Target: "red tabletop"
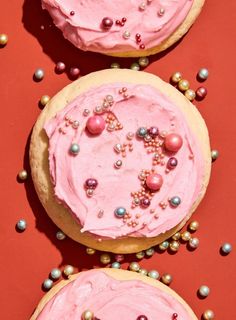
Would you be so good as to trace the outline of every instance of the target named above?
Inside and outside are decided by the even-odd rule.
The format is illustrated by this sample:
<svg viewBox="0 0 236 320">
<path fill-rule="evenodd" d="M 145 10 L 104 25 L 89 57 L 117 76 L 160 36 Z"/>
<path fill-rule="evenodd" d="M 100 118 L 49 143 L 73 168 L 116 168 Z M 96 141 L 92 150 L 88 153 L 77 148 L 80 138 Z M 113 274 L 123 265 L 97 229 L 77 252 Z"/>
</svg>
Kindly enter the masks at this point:
<svg viewBox="0 0 236 320">
<path fill-rule="evenodd" d="M 67 264 L 72 264 L 80 270 L 99 265 L 99 254 L 92 256 L 86 255 L 84 247 L 70 240 L 58 241 L 55 236 L 57 228 L 48 218 L 35 193 L 31 179 L 24 184 L 17 183 L 16 175 L 23 167 L 29 170 L 28 153 L 30 134 L 33 125 L 40 112 L 38 101 L 42 94 L 53 95 L 71 81 L 66 74 L 58 75 L 54 73 L 55 62 L 64 61 L 68 67 L 79 66 L 83 75 L 92 71 L 108 68 L 112 62 L 119 61 L 123 67 L 128 67 L 135 59 L 116 59 L 97 54 L 81 52 L 68 43 L 52 25 L 47 13 L 41 10 L 39 0 L 13 0 L 2 3 L 0 14 L 0 33 L 8 33 L 9 41 L 5 48 L 0 49 L 0 77 L 2 118 L 1 123 L 1 164 L 0 168 L 1 186 L 1 222 L 0 227 L 1 261 L 0 265 L 1 283 L 1 319 L 14 320 L 28 320 L 43 293 L 41 284 L 53 267 L 62 267 Z M 146 69 L 167 81 L 174 71 L 181 71 L 195 90 L 199 85 L 195 77 L 200 67 L 208 67 L 210 74 L 209 79 L 204 84 L 210 92 L 204 101 L 196 103 L 206 121 L 210 134 L 212 148 L 220 150 L 220 157 L 213 165 L 210 184 L 205 198 L 193 218 L 201 223 L 196 235 L 200 240 L 200 247 L 195 251 L 190 253 L 183 244 L 178 253 L 173 255 L 156 253 L 152 258 L 142 260 L 141 265 L 148 269 L 157 269 L 160 273 L 169 272 L 174 278 L 172 286 L 191 306 L 199 318 L 205 309 L 213 309 L 217 319 L 236 319 L 235 292 L 236 274 L 235 270 L 236 252 L 235 231 L 235 189 L 236 127 L 235 123 L 236 111 L 235 99 L 236 55 L 235 37 L 236 23 L 236 1 L 219 1 L 207 0 L 201 15 L 188 34 L 177 44 L 165 52 L 151 58 L 151 63 Z M 202 283 L 208 285 L 211 290 L 210 296 L 203 300 L 197 298 L 197 290 Z M 229 256 L 220 256 L 219 247 L 226 241 L 231 243 L 235 248 Z M 41 67 L 45 70 L 45 79 L 37 83 L 31 79 L 35 69 Z M 15 225 L 19 218 L 27 219 L 28 227 L 24 233 L 16 233 Z M 129 255 L 122 267 L 127 268 L 127 262 L 135 260 L 134 255 Z"/>
</svg>

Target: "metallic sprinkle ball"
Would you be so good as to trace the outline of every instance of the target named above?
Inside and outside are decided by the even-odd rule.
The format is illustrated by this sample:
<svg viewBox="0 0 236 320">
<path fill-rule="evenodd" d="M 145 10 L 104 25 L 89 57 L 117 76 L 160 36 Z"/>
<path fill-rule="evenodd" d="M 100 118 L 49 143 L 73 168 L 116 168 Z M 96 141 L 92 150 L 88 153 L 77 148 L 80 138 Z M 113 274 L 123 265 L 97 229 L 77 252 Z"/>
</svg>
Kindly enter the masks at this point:
<svg viewBox="0 0 236 320">
<path fill-rule="evenodd" d="M 40 103 L 43 107 L 46 106 L 47 103 L 49 102 L 50 98 L 48 95 L 43 95 L 40 100 Z"/>
<path fill-rule="evenodd" d="M 198 230 L 199 226 L 199 222 L 195 221 L 192 221 L 189 225 L 188 227 L 190 231 L 194 232 Z"/>
<path fill-rule="evenodd" d="M 199 87 L 196 91 L 196 95 L 199 100 L 202 100 L 206 97 L 207 93 L 207 89 L 204 87 Z"/>
<path fill-rule="evenodd" d="M 65 266 L 65 267 L 63 271 L 64 275 L 68 277 L 69 276 L 73 274 L 74 272 L 74 267 L 70 265 L 69 265 Z"/>
<path fill-rule="evenodd" d="M 207 297 L 209 295 L 210 291 L 209 287 L 205 285 L 203 285 L 199 288 L 198 293 L 199 293 L 201 297 Z"/>
<path fill-rule="evenodd" d="M 114 212 L 116 217 L 120 218 L 124 217 L 124 216 L 126 213 L 126 209 L 123 207 L 120 207 L 116 208 Z"/>
<path fill-rule="evenodd" d="M 58 240 L 63 240 L 67 237 L 66 236 L 64 233 L 64 231 L 63 233 L 60 229 L 58 232 L 57 230 L 56 237 Z"/>
<path fill-rule="evenodd" d="M 132 63 L 130 67 L 131 70 L 139 71 L 140 69 L 140 65 L 137 63 Z"/>
<path fill-rule="evenodd" d="M 27 179 L 28 178 L 28 174 L 26 170 L 23 170 L 18 173 L 18 178 L 23 181 Z"/>
<path fill-rule="evenodd" d="M 8 40 L 8 36 L 5 34 L 0 34 L 0 46 L 5 46 L 7 44 Z"/>
<path fill-rule="evenodd" d="M 79 153 L 80 149 L 79 145 L 76 143 L 72 143 L 70 147 L 70 153 L 74 155 L 77 155 Z"/>
<path fill-rule="evenodd" d="M 143 127 L 141 127 L 137 130 L 136 134 L 138 134 L 136 135 L 142 138 L 147 134 L 147 129 Z"/>
<path fill-rule="evenodd" d="M 76 67 L 71 67 L 69 71 L 71 77 L 75 78 L 79 78 L 78 77 L 80 73 L 80 69 Z"/>
<path fill-rule="evenodd" d="M 53 280 L 57 280 L 61 277 L 61 273 L 60 269 L 56 268 L 52 269 L 50 273 L 50 276 Z"/>
<path fill-rule="evenodd" d="M 149 61 L 148 57 L 140 57 L 138 61 L 138 62 L 141 67 L 145 67 L 148 66 L 149 62 Z"/>
<path fill-rule="evenodd" d="M 181 234 L 181 238 L 182 240 L 187 242 L 188 241 L 191 239 L 191 235 L 190 232 L 186 231 L 185 231 Z"/>
<path fill-rule="evenodd" d="M 183 79 L 178 82 L 178 86 L 179 90 L 183 91 L 187 91 L 189 89 L 190 85 L 189 81 L 185 79 Z"/>
<path fill-rule="evenodd" d="M 51 289 L 53 285 L 53 281 L 50 279 L 46 279 L 43 283 L 43 288 L 46 290 L 50 290 Z"/>
<path fill-rule="evenodd" d="M 129 266 L 129 270 L 133 271 L 134 272 L 138 272 L 140 269 L 140 265 L 136 262 L 131 262 Z"/>
<path fill-rule="evenodd" d="M 185 96 L 189 101 L 193 101 L 196 97 L 196 94 L 194 90 L 190 89 L 189 89 L 185 91 Z"/>
<path fill-rule="evenodd" d="M 130 33 L 127 29 L 123 34 L 123 38 L 125 39 L 129 39 L 131 34 Z"/>
<path fill-rule="evenodd" d="M 232 245 L 229 243 L 224 243 L 221 247 L 222 252 L 226 254 L 229 254 L 232 250 Z"/>
<path fill-rule="evenodd" d="M 181 148 L 183 144 L 183 140 L 181 136 L 179 134 L 175 133 L 170 133 L 165 136 L 165 138 L 164 145 L 167 150 L 172 152 L 176 152 Z"/>
<path fill-rule="evenodd" d="M 103 264 L 109 264 L 111 262 L 111 258 L 109 254 L 105 253 L 101 255 L 100 258 L 100 262 Z"/>
<path fill-rule="evenodd" d="M 176 207 L 180 205 L 181 201 L 180 197 L 176 196 L 173 197 L 169 200 L 171 201 L 169 201 L 172 207 Z"/>
<path fill-rule="evenodd" d="M 111 64 L 110 68 L 115 69 L 119 69 L 120 68 L 120 64 L 115 62 Z"/>
<path fill-rule="evenodd" d="M 189 241 L 189 245 L 192 249 L 196 249 L 199 245 L 199 241 L 200 242 L 198 238 L 194 237 L 196 238 L 191 238 Z"/>
<path fill-rule="evenodd" d="M 211 310 L 206 310 L 203 314 L 202 316 L 204 320 L 210 320 L 214 319 L 215 316 L 213 311 Z"/>
<path fill-rule="evenodd" d="M 36 70 L 34 74 L 35 79 L 40 80 L 42 80 L 43 79 L 45 74 L 43 69 L 39 68 L 37 69 Z"/>
<path fill-rule="evenodd" d="M 157 270 L 152 270 L 148 272 L 148 275 L 150 278 L 157 279 L 159 278 L 159 274 Z"/>
<path fill-rule="evenodd" d="M 146 255 L 150 257 L 153 256 L 153 255 L 155 252 L 154 248 L 150 248 L 145 251 Z"/>
<path fill-rule="evenodd" d="M 170 243 L 169 247 L 171 251 L 176 252 L 179 250 L 180 244 L 178 241 L 174 241 L 170 242 Z"/>
<path fill-rule="evenodd" d="M 181 235 L 181 234 L 182 233 L 179 232 L 175 233 L 172 237 L 173 240 L 177 240 L 176 241 L 180 239 Z"/>
<path fill-rule="evenodd" d="M 120 263 L 116 261 L 117 262 L 113 262 L 111 266 L 111 268 L 120 269 L 121 267 Z"/>
<path fill-rule="evenodd" d="M 58 73 L 63 73 L 65 71 L 66 67 L 65 63 L 60 61 L 58 62 L 57 63 L 55 67 L 55 71 Z"/>
<path fill-rule="evenodd" d="M 101 25 L 103 29 L 109 30 L 112 26 L 113 24 L 113 20 L 109 17 L 104 17 L 102 20 L 102 21 Z"/>
<path fill-rule="evenodd" d="M 86 253 L 89 255 L 94 255 L 96 251 L 95 249 L 91 248 L 86 248 Z"/>
<path fill-rule="evenodd" d="M 83 312 L 82 316 L 82 320 L 93 320 L 94 319 L 94 315 L 92 311 L 88 310 L 87 310 Z"/>
<path fill-rule="evenodd" d="M 147 276 L 148 275 L 148 271 L 146 269 L 140 268 L 138 272 L 142 275 Z"/>
<path fill-rule="evenodd" d="M 170 274 L 166 273 L 162 275 L 161 280 L 164 284 L 169 285 L 170 285 L 173 280 L 173 278 Z"/>
<path fill-rule="evenodd" d="M 25 231 L 27 227 L 27 224 L 25 220 L 23 219 L 22 219 L 18 221 L 16 225 L 17 229 L 21 231 Z"/>
<path fill-rule="evenodd" d="M 198 77 L 202 80 L 206 80 L 208 78 L 209 74 L 209 73 L 208 69 L 204 68 L 201 68 L 198 73 Z"/>
<path fill-rule="evenodd" d="M 178 164 L 178 160 L 174 157 L 170 157 L 168 160 L 167 165 L 167 167 L 169 170 L 173 170 L 177 165 Z"/>
<path fill-rule="evenodd" d="M 145 252 L 143 251 L 136 253 L 136 258 L 139 259 L 143 259 L 145 255 Z"/>
<path fill-rule="evenodd" d="M 181 79 L 182 81 L 182 74 L 180 72 L 175 72 L 171 77 L 171 81 L 174 83 L 178 83 Z"/>
<path fill-rule="evenodd" d="M 219 151 L 217 150 L 212 150 L 211 153 L 212 161 L 215 161 L 219 156 Z"/>
<path fill-rule="evenodd" d="M 165 241 L 159 244 L 159 249 L 163 251 L 166 251 L 164 250 L 168 249 L 169 245 L 169 242 L 167 241 Z"/>
</svg>

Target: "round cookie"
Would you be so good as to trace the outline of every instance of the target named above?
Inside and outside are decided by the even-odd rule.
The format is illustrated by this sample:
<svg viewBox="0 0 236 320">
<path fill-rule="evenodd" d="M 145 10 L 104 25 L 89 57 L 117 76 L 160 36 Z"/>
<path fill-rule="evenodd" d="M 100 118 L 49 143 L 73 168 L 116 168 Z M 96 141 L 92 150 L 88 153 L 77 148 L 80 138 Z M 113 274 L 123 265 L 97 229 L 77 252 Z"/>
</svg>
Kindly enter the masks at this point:
<svg viewBox="0 0 236 320">
<path fill-rule="evenodd" d="M 63 280 L 50 290 L 42 299 L 35 311 L 30 320 L 61 319 L 80 319 L 83 312 L 88 309 L 94 313 L 95 319 L 99 319 L 103 320 L 110 319 L 112 314 L 112 319 L 120 319 L 122 315 L 129 320 L 137 320 L 139 315 L 145 315 L 149 320 L 154 319 L 171 320 L 175 319 L 188 320 L 197 320 L 197 317 L 188 305 L 180 296 L 167 286 L 158 281 L 134 272 L 122 270 L 105 268 L 107 269 L 96 269 L 79 273 L 70 277 L 69 280 Z M 118 307 L 120 312 L 115 312 Z"/>
<path fill-rule="evenodd" d="M 50 217 L 58 227 L 73 239 L 91 248 L 118 253 L 131 253 L 141 251 L 162 242 L 183 227 L 204 196 L 210 176 L 211 160 L 208 132 L 203 119 L 195 107 L 177 90 L 157 77 L 148 73 L 122 69 L 124 70 L 104 70 L 90 74 L 70 84 L 52 98 L 40 115 L 33 130 L 30 148 L 30 161 L 33 181 L 40 200 Z M 166 153 L 163 157 L 166 162 L 163 166 L 156 164 L 157 172 L 164 179 L 161 188 L 150 197 L 150 206 L 146 208 L 139 205 L 132 208 L 133 199 L 129 192 L 138 190 L 144 181 L 138 179 L 140 168 L 148 169 L 152 167 L 153 152 L 147 153 L 144 140 L 138 137 L 133 137 L 133 151 L 128 150 L 125 158 L 113 150 L 115 144 L 125 141 L 126 133 L 147 125 L 154 126 L 155 124 L 163 130 L 173 130 L 181 134 L 184 146 L 176 153 Z M 104 95 L 110 95 L 114 96 L 113 114 L 117 114 L 123 126 L 123 130 L 107 131 L 108 127 L 99 135 L 91 136 L 85 128 L 87 119 L 92 118 L 92 111 Z M 134 213 L 138 225 L 129 225 L 130 220 L 118 217 L 115 208 L 126 208 L 130 213 Z M 84 186 L 85 178 L 97 178 L 98 185 L 91 197 L 87 196 Z M 178 159 L 177 168 L 165 172 L 169 157 Z M 74 139 L 74 134 L 79 137 L 75 139 L 80 148 L 80 153 L 73 155 L 69 149 Z M 73 128 L 73 121 L 65 120 L 66 115 L 76 116 L 80 123 L 78 129 Z M 113 167 L 114 161 L 121 158 L 124 163 L 121 169 Z M 173 200 L 177 195 L 182 201 L 179 206 L 173 206 L 169 198 Z M 84 116 L 85 108 L 90 108 L 90 116 Z M 105 118 L 106 112 L 97 116 Z M 127 92 L 121 90 L 125 85 Z M 150 190 L 145 190 L 149 196 Z M 162 199 L 166 201 L 163 206 Z M 124 97 L 126 93 L 131 95 Z M 67 133 L 63 133 L 64 128 Z M 136 217 L 140 213 L 140 217 Z"/>
<path fill-rule="evenodd" d="M 205 0 L 185 0 L 175 1 L 167 0 L 165 3 L 160 0 L 145 0 L 129 1 L 117 0 L 115 3 L 108 0 L 103 2 L 90 0 L 74 1 L 56 0 L 42 0 L 42 4 L 43 8 L 48 10 L 56 26 L 62 30 L 64 37 L 70 41 L 77 47 L 85 51 L 92 51 L 102 53 L 108 55 L 122 57 L 138 57 L 152 55 L 165 50 L 179 40 L 190 28 L 200 13 Z"/>
</svg>

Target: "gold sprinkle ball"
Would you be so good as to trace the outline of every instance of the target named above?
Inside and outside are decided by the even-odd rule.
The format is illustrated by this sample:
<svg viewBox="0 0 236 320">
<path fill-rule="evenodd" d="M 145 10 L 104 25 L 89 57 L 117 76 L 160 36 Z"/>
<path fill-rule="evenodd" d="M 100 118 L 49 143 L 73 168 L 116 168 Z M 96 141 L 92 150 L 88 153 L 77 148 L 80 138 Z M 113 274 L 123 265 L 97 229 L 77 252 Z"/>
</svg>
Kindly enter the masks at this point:
<svg viewBox="0 0 236 320">
<path fill-rule="evenodd" d="M 111 262 L 111 258 L 109 254 L 105 253 L 101 255 L 100 258 L 100 262 L 103 264 L 109 264 Z"/>
<path fill-rule="evenodd" d="M 28 174 L 26 170 L 23 170 L 18 173 L 18 178 L 23 181 L 24 181 L 28 178 Z"/>
<path fill-rule="evenodd" d="M 86 248 L 86 252 L 88 255 L 92 255 L 95 254 L 96 250 L 92 248 Z"/>
</svg>

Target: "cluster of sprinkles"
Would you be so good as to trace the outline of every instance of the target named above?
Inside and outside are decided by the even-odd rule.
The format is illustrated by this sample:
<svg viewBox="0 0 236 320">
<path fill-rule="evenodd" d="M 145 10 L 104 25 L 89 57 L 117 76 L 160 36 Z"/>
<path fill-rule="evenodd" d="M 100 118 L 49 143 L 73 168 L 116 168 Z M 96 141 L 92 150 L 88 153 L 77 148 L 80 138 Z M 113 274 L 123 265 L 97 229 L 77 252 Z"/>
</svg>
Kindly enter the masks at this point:
<svg viewBox="0 0 236 320">
<path fill-rule="evenodd" d="M 152 127 L 148 128 L 144 127 L 140 127 L 137 131 L 136 134 L 138 138 L 143 140 L 145 148 L 147 148 L 147 153 L 154 153 L 152 165 L 154 166 L 151 170 L 142 170 L 139 175 L 139 179 L 141 180 L 141 189 L 136 192 L 132 192 L 131 195 L 133 199 L 131 208 L 135 208 L 136 206 L 140 206 L 146 208 L 150 206 L 151 200 L 157 191 L 161 189 L 163 182 L 163 177 L 156 172 L 155 166 L 160 164 L 161 166 L 165 165 L 164 157 L 165 157 L 164 151 L 174 153 L 178 152 L 182 146 L 183 142 L 182 138 L 179 134 L 175 133 L 170 133 L 162 132 L 160 133 L 158 127 Z M 168 160 L 166 166 L 166 173 L 173 169 L 178 165 L 178 161 L 175 157 L 171 156 Z M 171 207 L 176 207 L 182 202 L 179 196 L 174 196 L 168 199 L 168 200 Z M 167 206 L 167 201 L 161 201 L 159 205 L 164 210 Z M 157 213 L 154 218 L 158 218 Z"/>
<path fill-rule="evenodd" d="M 104 17 L 101 22 L 100 25 L 101 25 L 101 29 L 106 32 L 110 30 L 113 26 L 117 27 L 124 27 L 127 21 L 127 17 L 124 17 L 120 19 L 116 19 L 116 20 L 110 17 Z M 145 49 L 145 45 L 142 39 L 142 35 L 140 33 L 136 33 L 134 38 L 137 45 L 138 45 L 139 49 L 143 50 Z M 145 0 L 147 1 L 142 1 L 138 6 L 137 10 L 141 12 L 145 11 L 147 8 L 152 2 L 152 0 Z M 129 30 L 125 30 L 121 36 L 125 39 L 130 39 L 132 35 L 130 31 Z M 165 11 L 166 11 L 164 7 L 160 7 L 157 12 L 157 17 L 161 18 L 165 13 Z"/>
<path fill-rule="evenodd" d="M 206 87 L 202 86 L 199 87 L 195 90 L 191 89 L 190 87 L 190 83 L 188 80 L 184 79 L 181 72 L 177 72 L 173 73 L 170 79 L 171 83 L 185 95 L 188 100 L 193 101 L 194 99 L 203 100 L 206 96 L 208 92 L 207 91 Z M 144 68 L 148 66 L 149 64 L 149 58 L 147 57 L 140 57 L 138 61 L 139 62 L 134 62 L 130 65 L 130 69 L 133 70 L 138 71 L 141 69 L 139 68 Z M 197 81 L 202 82 L 208 79 L 209 73 L 208 69 L 206 68 L 202 68 L 198 71 L 197 76 Z M 110 66 L 110 68 L 115 69 L 116 69 L 120 68 L 120 64 L 116 62 L 113 62 Z M 136 42 L 139 43 L 141 42 L 141 36 L 140 34 L 136 34 Z M 129 35 L 130 37 L 130 33 L 126 33 Z"/>
<path fill-rule="evenodd" d="M 193 101 L 196 97 L 199 101 L 205 98 L 207 94 L 207 90 L 205 87 L 201 86 L 195 91 L 194 90 L 190 88 L 190 84 L 188 80 L 184 79 L 181 73 L 182 72 L 175 72 L 171 77 L 171 83 L 177 86 L 178 89 L 185 95 L 188 100 Z M 197 79 L 201 82 L 205 81 L 208 77 L 209 76 L 209 72 L 207 68 L 202 68 L 198 71 L 197 78 Z"/>
</svg>

